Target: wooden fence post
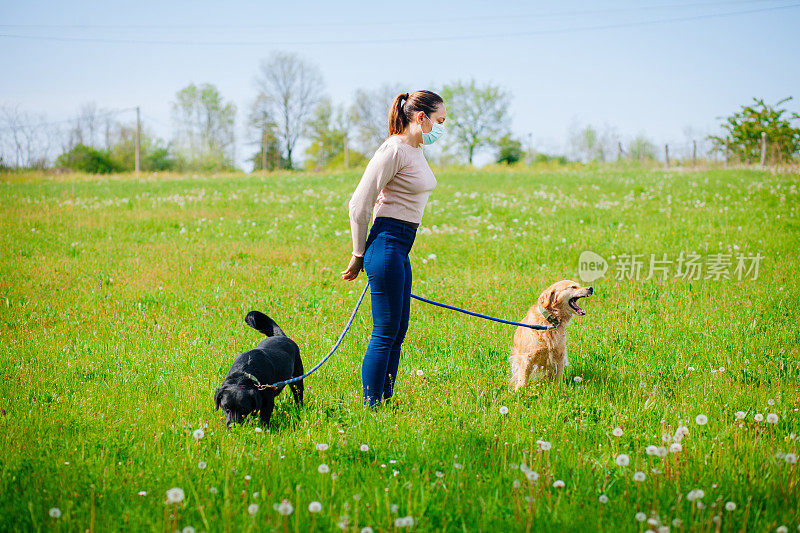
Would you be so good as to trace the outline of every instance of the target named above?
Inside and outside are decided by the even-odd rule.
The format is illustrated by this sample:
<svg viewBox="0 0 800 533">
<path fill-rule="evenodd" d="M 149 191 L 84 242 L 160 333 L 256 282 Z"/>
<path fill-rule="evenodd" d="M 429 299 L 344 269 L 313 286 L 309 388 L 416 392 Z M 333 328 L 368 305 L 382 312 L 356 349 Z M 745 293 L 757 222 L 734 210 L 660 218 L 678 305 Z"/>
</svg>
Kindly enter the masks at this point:
<svg viewBox="0 0 800 533">
<path fill-rule="evenodd" d="M 760 161 L 762 169 L 765 167 L 766 159 L 767 136 L 766 132 L 761 132 L 761 156 Z"/>
<path fill-rule="evenodd" d="M 669 153 L 668 144 L 665 144 L 665 168 L 669 168 L 670 163 L 669 158 Z"/>
<path fill-rule="evenodd" d="M 697 147 L 696 140 L 693 140 L 693 144 L 692 161 L 692 168 L 694 169 L 696 166 L 696 157 Z"/>
</svg>

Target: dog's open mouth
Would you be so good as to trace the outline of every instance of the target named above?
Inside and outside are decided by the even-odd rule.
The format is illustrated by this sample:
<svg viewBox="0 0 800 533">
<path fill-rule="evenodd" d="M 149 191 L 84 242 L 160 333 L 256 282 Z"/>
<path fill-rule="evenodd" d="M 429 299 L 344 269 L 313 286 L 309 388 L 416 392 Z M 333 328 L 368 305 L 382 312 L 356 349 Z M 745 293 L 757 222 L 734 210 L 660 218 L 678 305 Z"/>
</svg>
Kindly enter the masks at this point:
<svg viewBox="0 0 800 533">
<path fill-rule="evenodd" d="M 579 315 L 581 316 L 585 315 L 585 311 L 577 304 L 577 300 L 580 298 L 587 297 L 585 296 L 579 296 L 577 297 L 571 298 L 568 302 L 570 307 Z"/>
</svg>

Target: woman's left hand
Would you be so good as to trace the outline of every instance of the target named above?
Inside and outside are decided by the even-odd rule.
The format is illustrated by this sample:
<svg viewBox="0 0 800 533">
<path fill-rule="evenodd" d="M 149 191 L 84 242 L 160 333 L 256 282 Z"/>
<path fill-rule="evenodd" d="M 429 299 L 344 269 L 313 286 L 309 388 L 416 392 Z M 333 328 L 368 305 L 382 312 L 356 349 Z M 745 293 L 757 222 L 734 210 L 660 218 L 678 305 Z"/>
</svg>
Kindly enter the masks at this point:
<svg viewBox="0 0 800 533">
<path fill-rule="evenodd" d="M 349 281 L 356 279 L 360 271 L 363 270 L 363 257 L 355 256 L 351 256 L 351 258 L 348 266 L 345 270 L 340 273 L 343 279 Z"/>
</svg>

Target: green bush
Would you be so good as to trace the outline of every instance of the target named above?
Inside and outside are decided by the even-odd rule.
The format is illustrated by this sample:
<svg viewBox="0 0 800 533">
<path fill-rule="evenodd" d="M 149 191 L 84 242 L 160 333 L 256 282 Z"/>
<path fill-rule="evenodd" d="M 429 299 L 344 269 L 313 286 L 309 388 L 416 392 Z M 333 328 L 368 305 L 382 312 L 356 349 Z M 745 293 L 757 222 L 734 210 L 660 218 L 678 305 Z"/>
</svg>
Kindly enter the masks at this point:
<svg viewBox="0 0 800 533">
<path fill-rule="evenodd" d="M 105 150 L 100 150 L 82 144 L 78 144 L 69 151 L 61 154 L 56 160 L 56 166 L 68 168 L 75 170 L 91 173 L 109 173 L 121 170 L 115 163 L 110 156 L 109 152 Z"/>
</svg>

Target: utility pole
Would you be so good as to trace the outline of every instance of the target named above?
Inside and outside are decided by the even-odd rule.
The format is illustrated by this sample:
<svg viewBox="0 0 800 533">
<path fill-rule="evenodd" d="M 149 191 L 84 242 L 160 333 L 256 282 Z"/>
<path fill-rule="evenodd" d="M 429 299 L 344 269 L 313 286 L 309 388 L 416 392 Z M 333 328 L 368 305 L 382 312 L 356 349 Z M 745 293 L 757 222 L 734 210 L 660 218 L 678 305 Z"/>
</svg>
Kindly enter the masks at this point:
<svg viewBox="0 0 800 533">
<path fill-rule="evenodd" d="M 135 149 L 135 173 L 138 175 L 140 171 L 140 145 L 141 127 L 140 112 L 140 108 L 138 105 L 136 108 L 136 126 Z"/>
<path fill-rule="evenodd" d="M 264 126 L 262 133 L 262 152 L 261 156 L 262 162 L 262 172 L 266 172 L 267 168 L 267 152 L 266 148 L 267 144 L 267 130 Z"/>
<path fill-rule="evenodd" d="M 765 167 L 766 159 L 767 137 L 766 132 L 762 131 L 761 136 L 761 155 L 760 159 L 761 167 L 763 168 Z"/>
<path fill-rule="evenodd" d="M 696 140 L 693 140 L 693 144 L 692 161 L 692 168 L 694 169 L 696 166 L 696 157 L 697 147 Z"/>
<path fill-rule="evenodd" d="M 623 155 L 623 150 L 622 146 L 621 141 L 618 141 L 618 161 L 622 159 Z"/>
<path fill-rule="evenodd" d="M 670 165 L 669 158 L 669 153 L 668 144 L 665 144 L 665 168 L 669 169 L 669 163 Z"/>
</svg>

